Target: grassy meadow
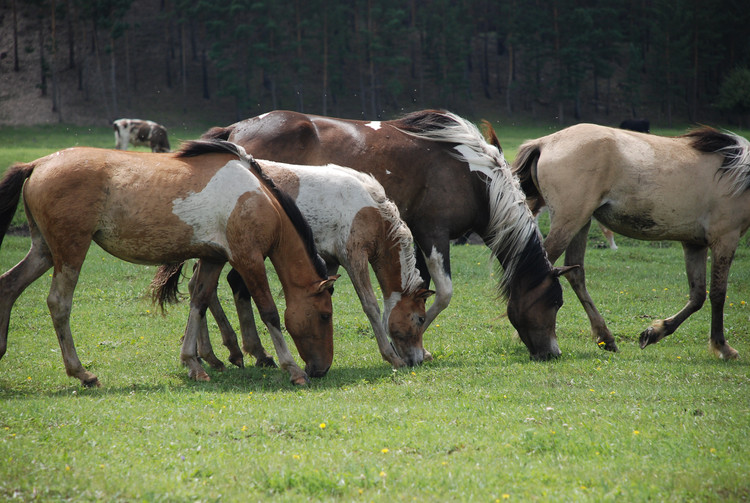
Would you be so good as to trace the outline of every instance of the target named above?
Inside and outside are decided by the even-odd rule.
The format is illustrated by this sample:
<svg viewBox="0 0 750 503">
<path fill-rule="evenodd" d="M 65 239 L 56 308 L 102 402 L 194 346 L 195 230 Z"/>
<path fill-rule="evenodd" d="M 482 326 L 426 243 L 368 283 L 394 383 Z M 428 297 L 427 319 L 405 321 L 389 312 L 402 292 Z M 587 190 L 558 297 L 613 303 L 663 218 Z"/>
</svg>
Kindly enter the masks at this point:
<svg viewBox="0 0 750 503">
<path fill-rule="evenodd" d="M 99 377 L 103 387 L 88 390 L 66 375 L 45 301 L 51 277 L 47 273 L 21 295 L 12 312 L 7 353 L 0 362 L 0 500 L 25 501 L 441 501 L 747 501 L 750 497 L 750 245 L 748 235 L 742 241 L 731 272 L 725 316 L 726 336 L 742 358 L 729 362 L 717 360 L 707 349 L 711 313 L 707 304 L 670 337 L 641 351 L 637 336 L 655 319 L 674 314 L 687 301 L 687 283 L 679 244 L 638 242 L 617 236 L 618 251 L 606 250 L 598 229 L 592 228 L 586 261 L 589 290 L 617 339 L 620 353 L 602 352 L 590 338 L 588 319 L 565 281 L 565 304 L 558 314 L 558 335 L 563 357 L 551 362 L 532 362 L 504 315 L 504 303 L 496 299 L 493 265 L 485 246 L 453 246 L 454 300 L 425 334 L 425 344 L 435 359 L 417 368 L 395 371 L 380 358 L 370 327 L 345 273 L 337 282 L 334 300 L 335 359 L 329 374 L 304 388 L 294 388 L 281 370 L 231 367 L 223 373 L 209 369 L 210 383 L 191 382 L 179 361 L 179 342 L 188 315 L 186 302 L 161 315 L 150 303 L 147 288 L 155 268 L 124 263 L 92 245 L 74 299 L 71 326 L 81 362 Z M 0 128 L 0 172 L 14 161 L 27 161 L 73 144 L 110 147 L 114 142 L 110 130 L 58 127 Z M 5 272 L 24 256 L 30 244 L 26 236 L 7 236 L 0 250 L 0 272 Z M 523 139 L 544 135 L 548 130 L 497 128 L 510 160 Z M 229 290 L 222 281 L 218 294 L 236 328 Z M 217 355 L 227 361 L 214 323 L 209 323 Z M 284 302 L 274 272 L 268 271 L 281 310 Z M 271 351 L 269 335 L 261 328 L 261 337 Z M 201 131 L 185 131 L 184 139 L 195 138 Z"/>
</svg>

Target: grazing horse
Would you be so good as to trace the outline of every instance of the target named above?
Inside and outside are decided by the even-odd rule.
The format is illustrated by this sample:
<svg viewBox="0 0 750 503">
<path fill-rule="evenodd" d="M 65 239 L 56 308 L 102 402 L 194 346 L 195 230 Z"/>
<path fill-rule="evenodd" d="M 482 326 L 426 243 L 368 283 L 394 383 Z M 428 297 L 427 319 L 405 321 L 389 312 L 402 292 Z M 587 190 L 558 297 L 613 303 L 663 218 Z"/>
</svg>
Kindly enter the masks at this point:
<svg viewBox="0 0 750 503">
<path fill-rule="evenodd" d="M 546 359 L 560 354 L 555 331 L 556 313 L 562 303 L 562 291 L 558 276 L 568 269 L 555 269 L 550 263 L 541 244 L 541 236 L 533 216 L 524 203 L 525 198 L 500 149 L 488 144 L 474 125 L 452 113 L 428 110 L 409 114 L 398 120 L 372 122 L 337 119 L 285 111 L 276 111 L 207 132 L 203 138 L 229 139 L 243 146 L 260 158 L 292 163 L 315 165 L 334 163 L 372 174 L 383 186 L 386 194 L 397 206 L 422 252 L 417 256 L 423 277 L 435 281 L 435 299 L 426 314 L 424 329 L 449 305 L 453 290 L 450 265 L 450 241 L 472 230 L 482 237 L 504 269 L 500 279 L 500 293 L 508 299 L 508 316 L 534 359 Z"/>
<path fill-rule="evenodd" d="M 327 264 L 329 274 L 334 275 L 340 265 L 346 270 L 372 327 L 382 357 L 396 368 L 421 364 L 426 355 L 422 341 L 422 326 L 425 320 L 425 300 L 435 292 L 422 288 L 422 280 L 416 268 L 412 234 L 401 218 L 395 205 L 386 198 L 383 188 L 373 177 L 350 169 L 334 165 L 310 167 L 259 160 L 261 167 L 277 186 L 292 197 L 311 226 L 318 251 Z M 262 346 L 258 337 L 246 288 L 233 269 L 228 276 L 237 308 L 245 352 L 256 357 L 256 364 L 261 366 L 272 365 L 273 361 Z M 237 338 L 215 294 L 209 306 L 221 331 L 223 343 L 230 350 L 230 361 L 242 366 L 242 352 L 237 345 Z M 370 280 L 368 262 L 372 267 L 383 294 L 383 317 Z M 216 361 L 216 357 L 206 356 L 207 362 Z M 390 333 L 393 345 L 387 340 Z"/>
<path fill-rule="evenodd" d="M 712 253 L 710 296 L 712 311 L 710 347 L 719 358 L 737 358 L 737 352 L 727 344 L 724 334 L 723 313 L 729 269 L 739 241 L 750 225 L 750 143 L 742 137 L 704 127 L 673 139 L 589 124 L 579 124 L 542 138 L 525 142 L 518 151 L 514 166 L 532 207 L 535 211 L 546 204 L 550 210 L 550 230 L 544 244 L 553 263 L 565 251 L 565 263 L 582 265 L 567 276 L 589 317 L 594 337 L 608 349 L 616 350 L 615 340 L 586 290 L 583 265 L 586 238 L 592 216 L 616 232 L 636 239 L 680 241 L 683 247 L 690 290 L 688 304 L 671 318 L 656 321 L 640 335 L 640 348 L 657 342 L 675 331 L 683 321 L 702 306 L 706 297 L 706 273 L 707 251 Z"/>
<path fill-rule="evenodd" d="M 627 119 L 622 121 L 619 127 L 621 129 L 625 129 L 635 131 L 637 132 L 650 133 L 650 121 L 646 119 Z"/>
<path fill-rule="evenodd" d="M 279 316 L 266 280 L 264 257 L 269 256 L 279 274 L 286 300 L 285 323 L 311 376 L 325 375 L 333 359 L 330 279 L 326 276 L 325 264 L 317 254 L 308 227 L 295 204 L 274 186 L 242 148 L 227 142 L 191 142 L 177 153 L 168 155 L 89 148 L 69 148 L 31 162 L 12 166 L 0 184 L 0 236 L 4 236 L 22 193 L 33 244 L 25 259 L 0 277 L 0 356 L 5 355 L 11 308 L 23 290 L 52 266 L 54 271 L 47 301 L 68 375 L 80 379 L 85 386 L 99 386 L 98 378 L 82 366 L 73 343 L 69 321 L 73 294 L 86 253 L 92 241 L 117 258 L 140 264 L 165 264 L 200 258 L 181 357 L 193 379 L 209 380 L 195 354 L 196 342 L 205 326 L 205 312 L 224 263 L 229 262 L 247 284 L 274 341 L 282 368 L 289 371 L 293 382 L 303 384 L 308 377 L 295 363 L 282 337 Z"/>
<path fill-rule="evenodd" d="M 146 146 L 151 148 L 152 152 L 160 153 L 169 152 L 170 148 L 166 128 L 150 120 L 128 119 L 118 119 L 113 122 L 114 133 L 115 137 L 115 148 L 121 150 L 127 150 L 129 143 L 135 146 Z"/>
</svg>

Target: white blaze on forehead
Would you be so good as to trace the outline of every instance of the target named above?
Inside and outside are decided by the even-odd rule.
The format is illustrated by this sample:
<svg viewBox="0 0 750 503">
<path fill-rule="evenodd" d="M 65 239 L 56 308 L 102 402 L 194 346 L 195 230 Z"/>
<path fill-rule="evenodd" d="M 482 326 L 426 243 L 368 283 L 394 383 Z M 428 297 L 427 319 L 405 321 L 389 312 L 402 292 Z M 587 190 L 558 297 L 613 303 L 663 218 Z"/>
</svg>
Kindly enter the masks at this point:
<svg viewBox="0 0 750 503">
<path fill-rule="evenodd" d="M 401 300 L 402 296 L 400 292 L 393 292 L 388 298 L 384 299 L 382 322 L 387 332 L 388 331 L 389 321 L 390 315 L 392 311 L 397 304 Z"/>
<path fill-rule="evenodd" d="M 184 198 L 178 198 L 173 201 L 173 213 L 193 229 L 192 243 L 212 243 L 224 249 L 229 257 L 231 256 L 226 239 L 226 226 L 230 215 L 236 206 L 240 197 L 247 192 L 261 192 L 261 185 L 257 178 L 247 169 L 246 165 L 238 160 L 233 160 L 218 170 L 204 188 L 199 193 L 192 192 Z"/>
<path fill-rule="evenodd" d="M 379 121 L 372 121 L 364 125 L 368 127 L 369 127 L 376 131 L 380 129 L 381 127 L 381 122 Z"/>
</svg>

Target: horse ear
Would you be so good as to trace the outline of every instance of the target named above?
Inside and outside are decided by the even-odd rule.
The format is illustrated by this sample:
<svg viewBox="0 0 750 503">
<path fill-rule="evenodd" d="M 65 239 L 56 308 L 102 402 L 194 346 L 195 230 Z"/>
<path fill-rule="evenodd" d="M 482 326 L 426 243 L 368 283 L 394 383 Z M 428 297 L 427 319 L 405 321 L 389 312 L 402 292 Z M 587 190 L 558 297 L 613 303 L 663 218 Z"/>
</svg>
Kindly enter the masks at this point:
<svg viewBox="0 0 750 503">
<path fill-rule="evenodd" d="M 484 135 L 487 142 L 496 147 L 502 153 L 503 151 L 498 138 L 490 122 L 486 120 L 482 120 L 481 127 Z"/>
<path fill-rule="evenodd" d="M 426 300 L 430 297 L 435 294 L 435 291 L 426 289 L 420 289 L 417 293 L 415 297 L 418 299 Z"/>
<path fill-rule="evenodd" d="M 332 289 L 334 284 L 335 280 L 341 276 L 337 273 L 336 275 L 330 276 L 325 280 L 319 282 L 316 289 L 316 293 L 321 293 L 326 290 Z"/>
<path fill-rule="evenodd" d="M 554 267 L 552 273 L 553 277 L 559 277 L 564 275 L 575 269 L 576 269 L 580 267 L 580 265 L 570 265 L 568 266 L 558 267 Z"/>
</svg>

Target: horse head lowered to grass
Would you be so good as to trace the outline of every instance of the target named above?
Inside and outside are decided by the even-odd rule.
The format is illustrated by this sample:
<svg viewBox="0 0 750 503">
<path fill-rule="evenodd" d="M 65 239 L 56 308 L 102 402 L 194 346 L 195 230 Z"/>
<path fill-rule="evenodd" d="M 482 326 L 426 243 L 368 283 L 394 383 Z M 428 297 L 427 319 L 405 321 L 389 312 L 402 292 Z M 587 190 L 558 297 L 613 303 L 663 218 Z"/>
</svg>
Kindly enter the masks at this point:
<svg viewBox="0 0 750 503">
<path fill-rule="evenodd" d="M 450 263 L 450 241 L 472 230 L 481 236 L 503 268 L 499 291 L 508 299 L 508 318 L 527 347 L 532 358 L 545 359 L 560 355 L 555 328 L 557 310 L 562 304 L 562 290 L 558 277 L 567 270 L 554 268 L 547 258 L 534 217 L 524 203 L 525 198 L 500 149 L 488 144 L 474 125 L 449 112 L 427 110 L 413 113 L 393 121 L 362 121 L 337 119 L 285 111 L 276 111 L 207 132 L 203 138 L 220 138 L 238 143 L 259 158 L 308 165 L 338 164 L 372 174 L 384 188 L 386 194 L 398 207 L 401 216 L 409 227 L 421 251 L 417 257 L 423 279 L 435 281 L 435 299 L 426 313 L 425 329 L 449 303 L 453 292 Z"/>
<path fill-rule="evenodd" d="M 87 386 L 100 385 L 97 377 L 82 366 L 75 349 L 69 323 L 73 295 L 85 257 L 92 240 L 113 256 L 133 263 L 158 265 L 179 262 L 192 258 L 200 258 L 181 355 L 191 377 L 202 381 L 209 378 L 196 357 L 196 345 L 205 327 L 205 312 L 224 263 L 230 262 L 246 284 L 272 337 L 283 369 L 288 370 L 294 383 L 306 383 L 307 375 L 324 376 L 333 359 L 331 288 L 334 278 L 329 278 L 312 240 L 310 229 L 293 201 L 275 186 L 240 146 L 220 141 L 189 142 L 175 154 L 140 153 L 81 147 L 63 150 L 28 163 L 11 166 L 0 184 L 0 240 L 5 234 L 22 195 L 33 242 L 26 258 L 0 277 L 0 357 L 6 353 L 11 307 L 24 289 L 50 268 L 54 268 L 48 303 L 67 373 Z M 268 255 L 277 271 L 286 299 L 285 323 L 306 366 L 307 374 L 297 366 L 282 337 L 279 315 L 268 285 L 264 262 Z"/>
<path fill-rule="evenodd" d="M 704 127 L 673 139 L 590 124 L 580 124 L 522 144 L 515 161 L 515 172 L 519 175 L 531 207 L 536 210 L 546 205 L 550 208 L 550 230 L 544 244 L 552 262 L 565 253 L 565 263 L 581 265 L 567 276 L 590 320 L 592 332 L 598 343 L 607 349 L 618 350 L 614 338 L 586 290 L 583 264 L 588 230 L 592 216 L 615 232 L 637 239 L 680 241 L 683 247 L 690 290 L 687 305 L 675 315 L 663 320 L 657 320 L 640 335 L 640 347 L 655 343 L 672 333 L 706 301 L 706 256 L 711 250 L 711 274 L 710 293 L 711 311 L 710 347 L 717 356 L 726 359 L 736 358 L 739 354 L 725 341 L 723 313 L 730 267 L 740 239 L 750 227 L 750 142 L 737 135 Z"/>
<path fill-rule="evenodd" d="M 434 292 L 422 288 L 422 280 L 416 267 L 412 236 L 394 204 L 386 198 L 383 188 L 372 176 L 340 166 L 304 166 L 257 160 L 263 170 L 278 186 L 292 197 L 311 226 L 318 251 L 326 262 L 329 274 L 334 275 L 340 265 L 347 271 L 372 328 L 382 357 L 396 368 L 417 365 L 431 357 L 424 349 L 422 339 L 425 316 L 425 300 Z M 274 366 L 272 357 L 263 348 L 256 329 L 247 289 L 235 270 L 231 270 L 227 277 L 233 292 L 239 318 L 244 350 L 255 357 L 257 366 Z M 229 349 L 231 363 L 243 366 L 243 353 L 237 345 L 237 338 L 215 295 L 209 307 L 218 324 L 224 345 Z M 154 293 L 157 298 L 172 299 L 179 279 L 178 270 L 162 267 L 155 278 L 156 289 Z M 383 294 L 382 316 L 370 278 L 369 262 Z M 200 356 L 219 369 L 224 366 L 211 351 Z"/>
</svg>

